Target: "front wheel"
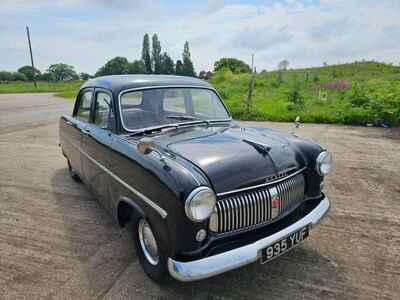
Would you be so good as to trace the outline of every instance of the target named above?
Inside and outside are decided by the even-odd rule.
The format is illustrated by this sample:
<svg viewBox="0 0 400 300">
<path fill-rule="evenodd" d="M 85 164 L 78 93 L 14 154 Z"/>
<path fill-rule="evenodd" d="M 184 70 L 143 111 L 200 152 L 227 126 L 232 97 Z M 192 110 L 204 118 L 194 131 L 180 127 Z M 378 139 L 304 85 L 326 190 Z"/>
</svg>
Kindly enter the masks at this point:
<svg viewBox="0 0 400 300">
<path fill-rule="evenodd" d="M 164 252 L 160 247 L 159 243 L 157 243 L 157 238 L 152 229 L 149 222 L 142 217 L 133 224 L 133 226 L 135 247 L 141 264 L 143 269 L 148 276 L 155 281 L 159 283 L 163 283 L 167 282 L 170 278 L 167 268 L 167 257 Z"/>
</svg>

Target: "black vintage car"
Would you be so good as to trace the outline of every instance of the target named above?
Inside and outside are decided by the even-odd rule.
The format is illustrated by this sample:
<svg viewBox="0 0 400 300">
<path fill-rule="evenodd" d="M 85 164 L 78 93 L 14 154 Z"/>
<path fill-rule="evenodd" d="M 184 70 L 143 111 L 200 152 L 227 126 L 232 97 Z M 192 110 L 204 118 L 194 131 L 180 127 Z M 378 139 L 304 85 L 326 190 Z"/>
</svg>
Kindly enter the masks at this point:
<svg viewBox="0 0 400 300">
<path fill-rule="evenodd" d="M 154 280 L 161 281 L 171 276 L 180 281 L 200 280 L 254 262 L 265 263 L 295 247 L 311 234 L 311 230 L 328 212 L 330 205 L 328 198 L 322 193 L 324 177 L 331 170 L 331 158 L 328 152 L 312 141 L 301 139 L 295 135 L 270 129 L 241 125 L 233 120 L 218 93 L 210 84 L 199 79 L 175 76 L 123 75 L 101 77 L 90 80 L 81 87 L 71 116 L 63 115 L 60 120 L 60 143 L 63 154 L 67 159 L 70 174 L 75 181 L 82 180 L 121 226 L 129 226 L 134 236 L 136 251 L 145 272 Z"/>
</svg>

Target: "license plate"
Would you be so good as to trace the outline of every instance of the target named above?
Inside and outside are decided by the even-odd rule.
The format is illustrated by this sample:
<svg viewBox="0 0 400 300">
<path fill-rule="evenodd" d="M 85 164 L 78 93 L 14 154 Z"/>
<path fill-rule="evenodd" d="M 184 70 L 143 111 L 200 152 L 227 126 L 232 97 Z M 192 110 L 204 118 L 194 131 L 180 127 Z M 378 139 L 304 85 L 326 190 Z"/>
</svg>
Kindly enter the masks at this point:
<svg viewBox="0 0 400 300">
<path fill-rule="evenodd" d="M 261 262 L 262 264 L 267 262 L 285 253 L 302 242 L 305 239 L 309 236 L 309 227 L 308 225 L 278 241 L 271 245 L 261 250 Z"/>
</svg>

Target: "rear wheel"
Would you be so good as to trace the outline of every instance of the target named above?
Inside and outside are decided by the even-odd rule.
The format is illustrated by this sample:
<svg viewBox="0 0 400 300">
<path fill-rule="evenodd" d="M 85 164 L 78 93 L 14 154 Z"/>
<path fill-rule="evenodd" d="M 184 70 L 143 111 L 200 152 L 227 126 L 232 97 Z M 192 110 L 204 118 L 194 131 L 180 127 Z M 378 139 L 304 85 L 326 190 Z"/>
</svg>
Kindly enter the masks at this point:
<svg viewBox="0 0 400 300">
<path fill-rule="evenodd" d="M 163 283 L 167 282 L 170 278 L 167 268 L 167 257 L 157 241 L 157 237 L 153 231 L 150 224 L 145 218 L 140 218 L 133 223 L 133 227 L 135 247 L 141 264 L 143 269 L 148 276 L 155 281 L 159 283 Z"/>
<path fill-rule="evenodd" d="M 77 182 L 81 182 L 81 180 L 79 176 L 76 172 L 74 168 L 72 166 L 69 160 L 67 160 L 69 173 L 72 179 Z"/>
</svg>

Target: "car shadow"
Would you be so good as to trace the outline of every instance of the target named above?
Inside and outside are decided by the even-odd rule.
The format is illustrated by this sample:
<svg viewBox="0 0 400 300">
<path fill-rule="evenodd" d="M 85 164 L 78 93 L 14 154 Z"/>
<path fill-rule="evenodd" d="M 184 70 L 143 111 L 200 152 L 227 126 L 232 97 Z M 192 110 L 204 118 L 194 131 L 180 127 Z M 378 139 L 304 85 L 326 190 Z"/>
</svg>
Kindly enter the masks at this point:
<svg viewBox="0 0 400 300">
<path fill-rule="evenodd" d="M 53 191 L 57 202 L 57 206 L 65 226 L 64 234 L 69 246 L 66 255 L 73 265 L 70 274 L 56 296 L 93 299 L 98 297 L 126 299 L 136 299 L 257 299 L 295 299 L 303 297 L 304 291 L 316 298 L 336 298 L 340 297 L 341 290 L 337 287 L 343 280 L 336 264 L 312 247 L 308 241 L 285 255 L 263 265 L 255 263 L 206 280 L 190 283 L 182 283 L 173 281 L 165 285 L 159 285 L 150 280 L 144 273 L 140 266 L 133 245 L 129 229 L 119 229 L 113 220 L 86 189 L 83 184 L 74 182 L 69 176 L 67 168 L 57 170 L 52 180 Z M 318 234 L 311 233 L 310 239 L 318 238 Z"/>
</svg>

